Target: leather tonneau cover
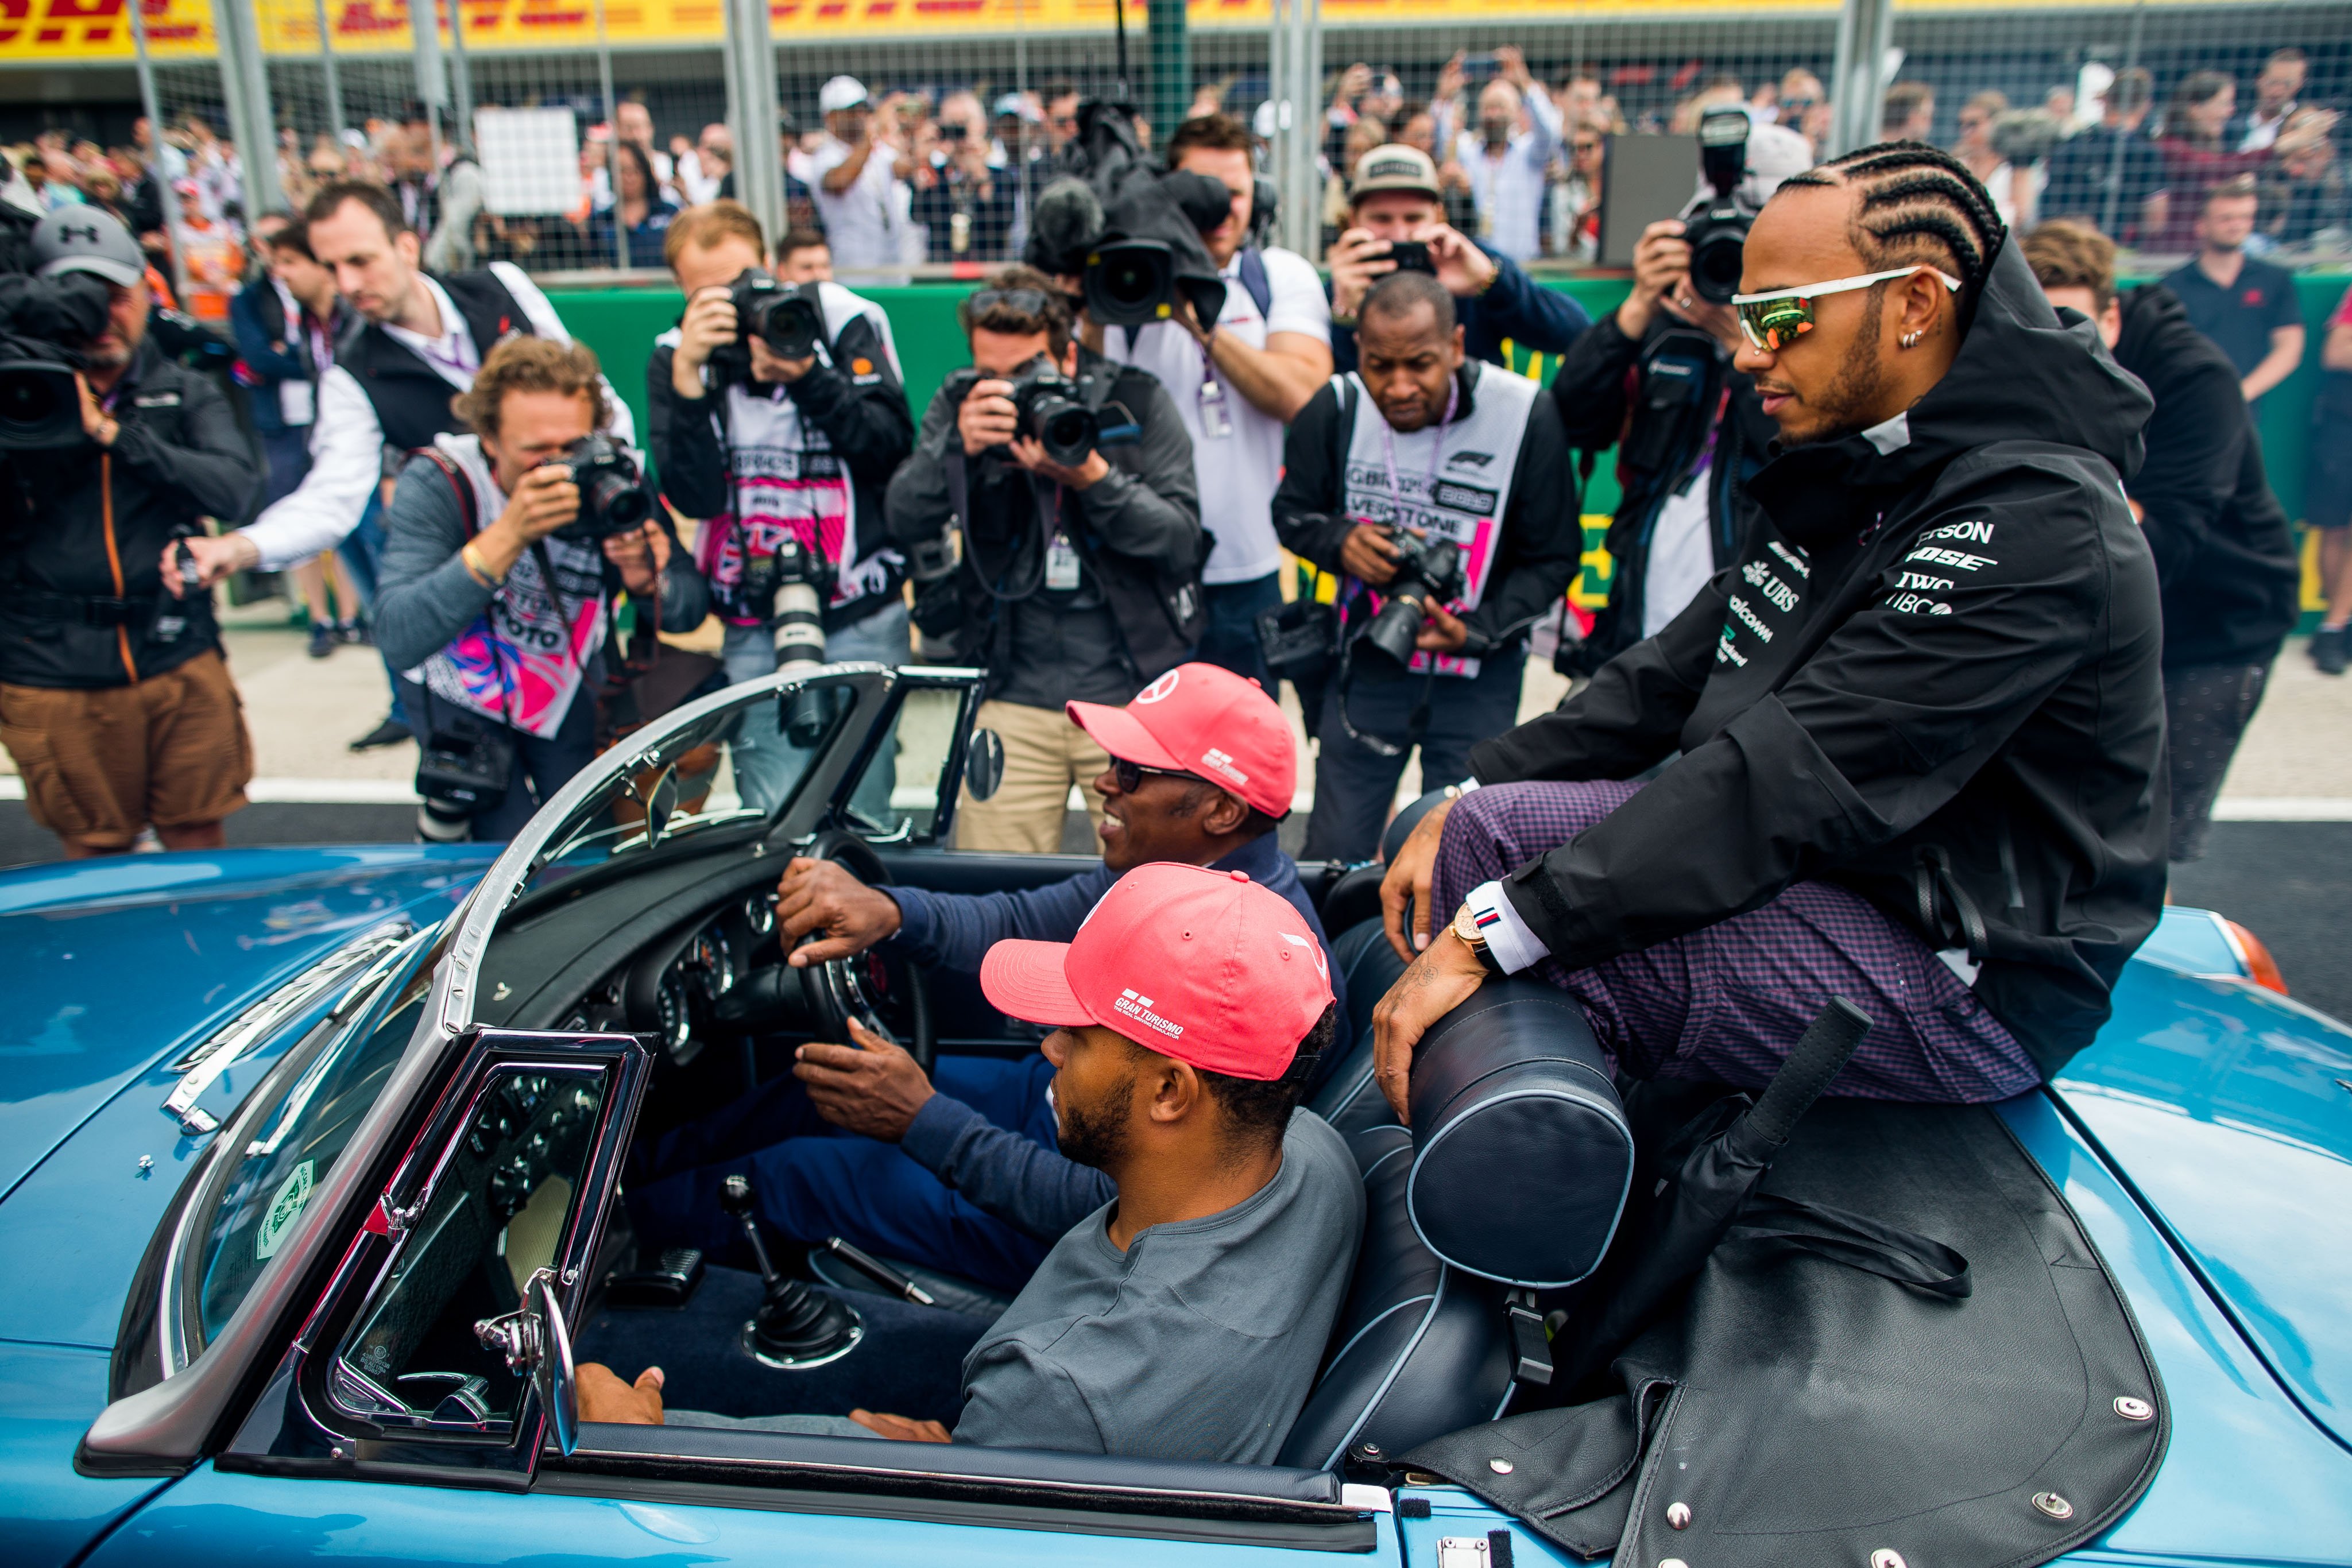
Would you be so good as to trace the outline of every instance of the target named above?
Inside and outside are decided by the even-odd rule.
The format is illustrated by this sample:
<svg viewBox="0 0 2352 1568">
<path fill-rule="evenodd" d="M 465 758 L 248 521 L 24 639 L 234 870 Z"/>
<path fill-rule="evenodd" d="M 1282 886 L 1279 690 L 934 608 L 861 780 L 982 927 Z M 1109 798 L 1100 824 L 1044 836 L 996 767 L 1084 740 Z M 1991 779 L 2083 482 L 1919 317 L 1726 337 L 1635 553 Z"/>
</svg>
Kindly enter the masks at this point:
<svg viewBox="0 0 2352 1568">
<path fill-rule="evenodd" d="M 1734 1242 L 1717 1250 L 1679 1315 L 1636 1341 L 1612 1367 L 1624 1391 L 1582 1406 L 1525 1412 L 1427 1443 L 1396 1462 L 1458 1482 L 1578 1555 L 1645 1565 L 1667 1559 L 1769 1568 L 1868 1563 L 1881 1548 L 1933 1568 L 2029 1568 L 2096 1537 L 2134 1503 L 2155 1475 L 2168 1437 L 2168 1415 L 2156 1370 L 2126 1302 L 2059 1193 L 1990 1109 L 1827 1100 L 1813 1107 L 1764 1182 L 1764 1190 L 1860 1212 L 1948 1243 L 1969 1260 L 1974 1290 L 1963 1300 L 1931 1295 L 1791 1248 Z M 2118 1398 L 2152 1407 L 2142 1420 L 2117 1412 Z M 1689 1510 L 1685 1529 L 1669 1525 L 1673 1503 Z"/>
</svg>

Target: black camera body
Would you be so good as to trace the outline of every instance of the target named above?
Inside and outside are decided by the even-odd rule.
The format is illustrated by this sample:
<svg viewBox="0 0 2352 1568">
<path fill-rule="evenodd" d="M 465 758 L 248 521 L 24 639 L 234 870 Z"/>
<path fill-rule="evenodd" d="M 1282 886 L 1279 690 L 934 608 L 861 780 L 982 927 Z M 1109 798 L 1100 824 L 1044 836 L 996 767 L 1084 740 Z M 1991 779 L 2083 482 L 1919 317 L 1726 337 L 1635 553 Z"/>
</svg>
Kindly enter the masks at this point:
<svg viewBox="0 0 2352 1568">
<path fill-rule="evenodd" d="M 1015 407 L 1019 431 L 1038 442 L 1050 460 L 1072 468 L 1083 465 L 1097 445 L 1100 431 L 1096 414 L 1080 401 L 1082 394 L 1076 384 L 1050 365 L 1041 363 L 1014 379 L 1009 395 Z"/>
<path fill-rule="evenodd" d="M 551 460 L 569 465 L 581 495 L 577 518 L 556 530 L 554 537 L 572 542 L 593 543 L 613 536 L 636 532 L 653 514 L 654 500 L 643 483 L 639 469 L 625 449 L 604 433 L 593 433 L 574 443 L 561 458 Z"/>
<path fill-rule="evenodd" d="M 983 380 L 1006 380 L 1011 386 L 1007 397 L 1014 403 L 1017 433 L 1038 441 L 1049 458 L 1066 466 L 1077 467 L 1106 441 L 1097 413 L 1086 405 L 1084 390 L 1042 357 L 1019 372 L 1000 378 L 969 367 L 952 373 L 945 390 L 958 407 Z"/>
<path fill-rule="evenodd" d="M 109 298 L 105 285 L 93 276 L 76 273 L 50 279 L 15 276 L 0 278 L 0 450 L 47 450 L 76 447 L 86 444 L 74 372 L 83 365 L 82 347 L 106 329 Z"/>
<path fill-rule="evenodd" d="M 1189 301 L 1199 321 L 1213 322 L 1221 312 L 1226 290 L 1201 237 L 1224 222 L 1233 197 L 1222 183 L 1194 172 L 1178 170 L 1132 185 L 1105 204 L 1106 230 L 1087 248 L 1083 273 L 1083 288 L 1088 320 L 1104 325 L 1139 327 L 1171 319 L 1179 301 Z"/>
<path fill-rule="evenodd" d="M 730 300 L 736 312 L 738 344 L 719 357 L 725 369 L 740 379 L 751 379 L 749 345 L 756 337 L 780 358 L 790 360 L 810 359 L 827 340 L 817 285 L 781 282 L 763 270 L 748 267 L 730 286 Z"/>
<path fill-rule="evenodd" d="M 1412 240 L 1391 241 L 1386 258 L 1393 262 L 1396 272 L 1417 272 L 1435 276 L 1437 270 L 1426 242 Z"/>
<path fill-rule="evenodd" d="M 1690 248 L 1689 279 L 1696 297 L 1716 304 L 1727 304 L 1737 292 L 1744 266 L 1744 246 L 1756 214 L 1735 195 L 1745 173 L 1750 121 L 1743 110 L 1724 109 L 1706 111 L 1698 131 L 1703 176 L 1713 189 L 1711 194 L 1696 199 L 1684 214 L 1685 239 Z"/>
<path fill-rule="evenodd" d="M 1413 645 L 1429 610 L 1460 595 L 1467 585 L 1460 548 L 1450 540 L 1429 540 L 1402 528 L 1391 529 L 1388 539 L 1397 551 L 1396 574 L 1383 591 L 1382 606 L 1363 630 L 1363 640 L 1401 666 L 1408 664 L 1416 651 Z"/>
</svg>

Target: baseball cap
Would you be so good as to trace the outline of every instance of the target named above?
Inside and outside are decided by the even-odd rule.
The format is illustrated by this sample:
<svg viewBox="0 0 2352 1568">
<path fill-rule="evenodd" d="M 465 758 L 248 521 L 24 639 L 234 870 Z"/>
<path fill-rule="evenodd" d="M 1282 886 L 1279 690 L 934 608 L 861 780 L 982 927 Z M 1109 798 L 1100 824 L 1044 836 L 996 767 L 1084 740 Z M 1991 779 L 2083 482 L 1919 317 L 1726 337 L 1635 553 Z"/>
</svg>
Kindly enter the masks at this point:
<svg viewBox="0 0 2352 1568">
<path fill-rule="evenodd" d="M 1360 160 L 1349 194 L 1351 203 L 1378 192 L 1402 191 L 1424 194 L 1437 200 L 1441 194 L 1436 168 L 1430 156 L 1407 144 L 1391 143 L 1373 148 Z"/>
<path fill-rule="evenodd" d="M 856 78 L 846 75 L 838 75 L 827 80 L 821 88 L 818 99 L 820 111 L 826 114 L 846 110 L 865 105 L 868 100 L 867 89 Z"/>
<path fill-rule="evenodd" d="M 1013 939 L 992 946 L 982 963 L 982 988 L 991 1003 L 1010 1017 L 1058 1028 L 1101 1024 L 1158 1052 L 1207 1071 L 1262 1082 L 1279 1079 L 1333 998 L 1325 952 L 1301 914 L 1284 898 L 1243 874 L 1167 862 L 1132 869 L 1104 894 L 1069 944 Z"/>
<path fill-rule="evenodd" d="M 146 260 L 136 241 L 121 222 L 104 211 L 89 206 L 70 206 L 47 214 L 36 225 L 31 241 L 31 257 L 37 276 L 50 277 L 84 271 L 119 287 L 131 287 L 145 277 Z"/>
<path fill-rule="evenodd" d="M 1018 91 L 1003 94 L 995 101 L 992 109 L 992 116 L 997 118 L 1013 117 L 1029 123 L 1042 122 L 1045 118 L 1043 111 Z"/>
<path fill-rule="evenodd" d="M 1124 707 L 1075 701 L 1066 704 L 1066 716 L 1116 758 L 1145 767 L 1190 773 L 1232 791 L 1251 806 L 1278 819 L 1290 811 L 1297 773 L 1293 734 L 1277 704 L 1256 683 L 1216 665 L 1195 662 L 1180 665 L 1150 683 Z"/>
</svg>

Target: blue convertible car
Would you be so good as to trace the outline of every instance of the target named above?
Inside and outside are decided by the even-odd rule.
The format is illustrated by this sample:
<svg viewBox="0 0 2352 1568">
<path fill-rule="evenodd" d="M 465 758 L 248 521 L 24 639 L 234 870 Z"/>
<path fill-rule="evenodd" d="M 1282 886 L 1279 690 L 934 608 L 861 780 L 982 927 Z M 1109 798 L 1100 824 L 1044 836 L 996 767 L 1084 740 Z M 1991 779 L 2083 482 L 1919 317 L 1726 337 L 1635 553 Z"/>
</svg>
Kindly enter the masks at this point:
<svg viewBox="0 0 2352 1568">
<path fill-rule="evenodd" d="M 1029 1050 L 964 982 L 875 953 L 807 972 L 781 969 L 770 895 L 790 854 L 833 853 L 867 878 L 970 891 L 1039 884 L 1081 862 L 948 851 L 954 800 L 991 761 L 971 672 L 842 666 L 722 691 L 638 732 L 572 781 L 511 845 L 223 852 L 26 869 L 0 877 L 8 1017 L 0 1040 L 0 1560 L 12 1565 L 525 1563 L 1320 1563 L 1474 1568 L 1610 1558 L 1629 1568 L 1812 1562 L 1886 1567 L 2352 1563 L 2352 1030 L 2260 985 L 2237 932 L 2212 915 L 2176 908 L 2127 969 L 2110 1024 L 2053 1085 L 1996 1108 L 1869 1122 L 1829 1101 L 1813 1116 L 1886 1172 L 1885 1197 L 1926 1214 L 1953 1181 L 2002 1193 L 1956 1242 L 1978 1260 L 1974 1293 L 1932 1296 L 1812 1251 L 1732 1247 L 1618 1367 L 1614 1397 L 1565 1409 L 1523 1392 L 1499 1285 L 1455 1266 L 1410 1214 L 1411 1143 L 1400 1128 L 1360 1128 L 1369 1207 L 1364 1251 L 1324 1371 L 1278 1467 L 1227 1466 L 811 1437 L 728 1426 L 612 1427 L 576 1419 L 574 1361 L 669 1366 L 671 1404 L 736 1415 L 868 1406 L 951 1417 L 955 1361 L 990 1308 L 977 1291 L 923 1307 L 809 1264 L 859 1312 L 862 1342 L 820 1368 L 776 1371 L 745 1333 L 762 1288 L 748 1260 L 642 1257 L 616 1198 L 633 1144 L 781 1070 L 793 1040 L 877 1018 L 922 1054 Z M 709 784 L 737 716 L 790 689 L 824 732 L 773 814 L 728 807 Z M 1545 1225 L 1548 1172 L 1517 1170 L 1486 1202 L 1495 1224 Z M 1792 1281 L 1847 1312 L 1834 1334 L 1801 1313 L 1751 1312 Z M 1363 883 L 1308 866 L 1336 922 Z M 1736 1285 L 1751 1314 L 1727 1351 L 1720 1316 Z M 1351 1065 L 1321 1092 L 1362 1103 Z M 2015 1237 L 1997 1268 L 1979 1239 Z"/>
</svg>

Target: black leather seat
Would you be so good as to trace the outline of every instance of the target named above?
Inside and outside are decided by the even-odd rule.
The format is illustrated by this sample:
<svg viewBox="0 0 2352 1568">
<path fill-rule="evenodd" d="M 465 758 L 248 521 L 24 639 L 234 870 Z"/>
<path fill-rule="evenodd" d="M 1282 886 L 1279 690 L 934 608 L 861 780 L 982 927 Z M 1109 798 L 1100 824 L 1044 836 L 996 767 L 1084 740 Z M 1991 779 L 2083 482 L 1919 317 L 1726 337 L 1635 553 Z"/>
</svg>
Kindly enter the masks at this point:
<svg viewBox="0 0 2352 1568">
<path fill-rule="evenodd" d="M 1372 1078 L 1371 1012 L 1406 967 L 1388 943 L 1377 916 L 1346 929 L 1332 943 L 1333 960 L 1344 977 L 1349 1004 L 1340 1037 L 1349 1043 L 1337 1063 L 1318 1075 L 1318 1084 L 1306 1105 L 1344 1135 L 1370 1127 L 1395 1124 L 1395 1117 Z"/>
<path fill-rule="evenodd" d="M 1501 1287 L 1441 1263 L 1417 1234 L 1405 1200 L 1413 1155 L 1411 1134 L 1391 1121 L 1348 1135 L 1364 1180 L 1366 1223 L 1352 1282 L 1321 1375 L 1286 1441 L 1279 1465 L 1329 1469 L 1353 1446 L 1369 1440 L 1391 1455 L 1498 1415 L 1511 1386 Z"/>
</svg>

